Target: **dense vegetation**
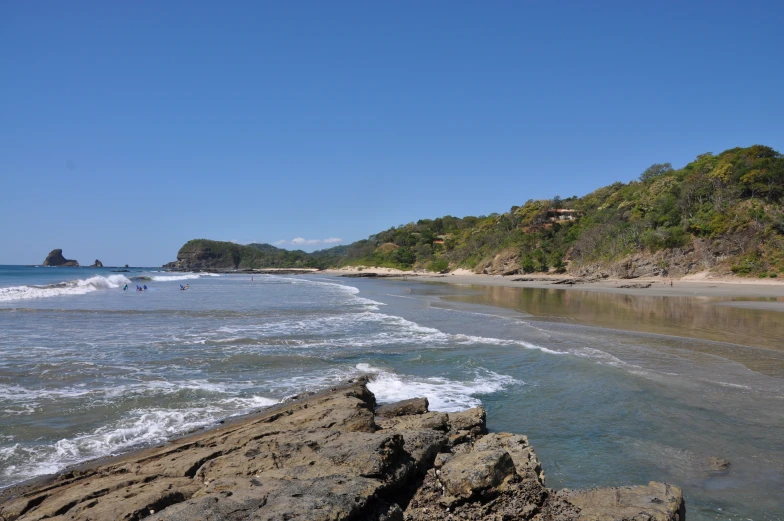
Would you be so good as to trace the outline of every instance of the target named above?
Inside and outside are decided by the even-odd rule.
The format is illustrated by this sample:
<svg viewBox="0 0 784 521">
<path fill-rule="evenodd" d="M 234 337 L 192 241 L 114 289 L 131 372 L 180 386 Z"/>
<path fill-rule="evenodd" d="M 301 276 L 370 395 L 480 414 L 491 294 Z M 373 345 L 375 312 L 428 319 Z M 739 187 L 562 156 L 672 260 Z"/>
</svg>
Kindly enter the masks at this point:
<svg viewBox="0 0 784 521">
<path fill-rule="evenodd" d="M 682 169 L 676 171 L 669 163 L 652 165 L 634 181 L 627 183 L 616 182 L 583 197 L 555 198 L 551 200 L 531 200 L 504 213 L 487 216 L 458 218 L 447 216 L 392 228 L 348 247 L 345 263 L 401 267 L 419 266 L 436 271 L 459 266 L 473 268 L 499 252 L 509 252 L 517 257 L 521 272 L 563 271 L 568 261 L 575 266 L 616 261 L 635 253 L 652 253 L 666 249 L 687 248 L 697 239 L 707 240 L 713 252 L 729 259 L 728 267 L 737 274 L 775 275 L 784 269 L 784 211 L 781 204 L 784 191 L 784 156 L 769 147 L 756 146 L 728 150 L 718 155 L 704 154 Z M 557 220 L 557 209 L 575 209 L 575 220 Z"/>
<path fill-rule="evenodd" d="M 502 214 L 476 217 L 426 219 L 392 228 L 350 245 L 312 253 L 282 250 L 268 245 L 235 246 L 241 251 L 239 267 L 316 267 L 360 265 L 426 269 L 440 271 L 462 267 L 474 269 L 501 253 L 514 262 L 521 272 L 541 272 L 617 262 L 633 254 L 654 254 L 663 250 L 678 251 L 691 248 L 699 241 L 715 258 L 726 259 L 725 268 L 741 275 L 775 276 L 784 270 L 784 156 L 769 147 L 757 145 L 751 147 L 730 149 L 717 155 L 704 154 L 678 171 L 668 163 L 652 165 L 634 181 L 627 183 L 617 182 L 582 197 L 554 198 L 550 200 L 530 200 Z M 560 220 L 558 210 L 572 210 L 573 220 Z"/>
<path fill-rule="evenodd" d="M 187 242 L 178 253 L 178 262 L 188 264 L 184 266 L 171 263 L 167 267 L 231 268 L 236 269 L 261 268 L 315 268 L 322 269 L 337 265 L 345 258 L 347 246 L 339 246 L 313 253 L 307 253 L 301 250 L 290 251 L 267 244 L 254 244 L 242 245 L 230 242 L 205 239 L 195 239 Z"/>
</svg>

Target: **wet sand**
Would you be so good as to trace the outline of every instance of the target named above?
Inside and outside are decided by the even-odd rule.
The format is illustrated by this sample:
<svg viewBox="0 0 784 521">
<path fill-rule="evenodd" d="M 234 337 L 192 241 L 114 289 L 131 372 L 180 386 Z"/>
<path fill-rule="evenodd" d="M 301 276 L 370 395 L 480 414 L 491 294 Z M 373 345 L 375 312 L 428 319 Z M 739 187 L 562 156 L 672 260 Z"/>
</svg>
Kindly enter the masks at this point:
<svg viewBox="0 0 784 521">
<path fill-rule="evenodd" d="M 746 299 L 755 299 L 757 307 L 780 311 L 784 311 L 784 283 L 773 279 L 767 279 L 758 281 L 743 279 L 730 280 L 724 279 L 674 279 L 670 286 L 670 279 L 655 278 L 651 279 L 606 279 L 599 281 L 573 284 L 555 283 L 570 278 L 561 276 L 526 276 L 518 275 L 502 277 L 470 274 L 450 274 L 446 275 L 417 275 L 417 280 L 464 285 L 496 286 L 526 288 L 557 289 L 571 291 L 596 292 L 636 296 L 683 297 L 719 297 L 742 301 Z M 628 285 L 646 285 L 651 284 L 646 288 L 624 288 L 620 286 Z M 524 281 L 514 281 L 519 278 L 532 279 Z M 764 301 L 756 300 L 761 298 L 770 299 Z M 738 307 L 747 307 L 741 303 Z"/>
<path fill-rule="evenodd" d="M 465 287 L 467 293 L 440 297 L 443 302 L 460 302 L 513 309 L 540 320 L 570 323 L 611 329 L 698 339 L 712 341 L 681 344 L 682 348 L 701 354 L 714 355 L 740 363 L 752 370 L 769 376 L 784 377 L 784 284 L 749 284 L 726 282 L 674 281 L 672 286 L 661 281 L 604 281 L 574 285 L 552 284 L 556 279 L 551 278 L 520 282 L 511 281 L 516 277 L 499 278 L 477 275 L 449 275 L 438 277 L 418 276 L 415 280 L 422 282 L 443 283 Z M 649 288 L 620 288 L 626 284 L 643 284 L 652 283 Z"/>
<path fill-rule="evenodd" d="M 323 272 L 335 276 L 350 275 L 360 273 L 369 274 L 373 273 L 386 277 L 405 277 L 415 280 L 429 282 L 438 282 L 459 285 L 552 289 L 575 291 L 608 293 L 637 296 L 722 298 L 727 301 L 723 305 L 740 307 L 775 310 L 784 312 L 784 279 L 754 279 L 735 277 L 715 277 L 705 272 L 696 274 L 679 279 L 662 278 L 608 279 L 570 284 L 566 281 L 581 279 L 570 275 L 524 275 L 498 276 L 474 274 L 462 268 L 446 274 L 438 274 L 396 270 L 389 268 L 362 268 L 351 267 L 338 270 L 327 270 Z M 650 287 L 622 287 L 625 286 L 646 286 Z M 515 279 L 527 279 L 522 281 Z"/>
</svg>

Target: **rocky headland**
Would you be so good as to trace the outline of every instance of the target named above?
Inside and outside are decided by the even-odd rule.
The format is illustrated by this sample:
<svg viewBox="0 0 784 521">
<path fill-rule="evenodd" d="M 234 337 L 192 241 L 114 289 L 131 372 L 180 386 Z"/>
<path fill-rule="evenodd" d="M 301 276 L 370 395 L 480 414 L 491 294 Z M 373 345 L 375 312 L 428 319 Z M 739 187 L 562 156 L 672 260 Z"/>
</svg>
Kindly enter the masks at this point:
<svg viewBox="0 0 784 521">
<path fill-rule="evenodd" d="M 46 520 L 259 520 L 357 521 L 504 520 L 684 520 L 685 508 L 680 488 L 654 481 L 647 485 L 579 491 L 547 489 L 541 465 L 525 435 L 487 432 L 485 410 L 477 408 L 457 413 L 430 412 L 425 398 L 376 407 L 375 396 L 367 389 L 365 377 L 322 392 L 301 396 L 255 414 L 228 421 L 209 431 L 200 431 L 164 445 L 80 466 L 0 492 L 0 520 Z"/>
<path fill-rule="evenodd" d="M 53 249 L 47 256 L 43 263 L 43 266 L 64 267 L 79 267 L 79 263 L 75 260 L 70 260 L 65 258 L 62 253 L 62 249 Z"/>
</svg>

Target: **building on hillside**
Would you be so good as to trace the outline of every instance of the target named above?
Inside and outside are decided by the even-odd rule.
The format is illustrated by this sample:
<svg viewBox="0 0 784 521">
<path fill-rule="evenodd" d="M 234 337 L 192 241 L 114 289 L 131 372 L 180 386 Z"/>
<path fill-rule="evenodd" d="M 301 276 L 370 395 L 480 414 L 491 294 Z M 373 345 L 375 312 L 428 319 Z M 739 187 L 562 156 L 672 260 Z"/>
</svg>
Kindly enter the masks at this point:
<svg viewBox="0 0 784 521">
<path fill-rule="evenodd" d="M 547 216 L 548 220 L 553 222 L 564 221 L 570 221 L 575 220 L 578 216 L 578 212 L 573 209 L 549 209 L 547 212 Z"/>
</svg>

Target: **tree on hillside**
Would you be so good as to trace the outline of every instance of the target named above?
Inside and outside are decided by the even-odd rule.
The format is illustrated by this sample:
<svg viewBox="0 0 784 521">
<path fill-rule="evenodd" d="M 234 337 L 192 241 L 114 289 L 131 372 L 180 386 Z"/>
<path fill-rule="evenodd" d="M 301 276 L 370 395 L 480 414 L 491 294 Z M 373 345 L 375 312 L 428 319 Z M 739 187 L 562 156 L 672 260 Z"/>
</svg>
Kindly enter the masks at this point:
<svg viewBox="0 0 784 521">
<path fill-rule="evenodd" d="M 649 167 L 639 176 L 639 180 L 644 183 L 647 183 L 665 174 L 673 171 L 672 165 L 669 163 L 664 163 L 662 164 L 654 164 Z"/>
</svg>

